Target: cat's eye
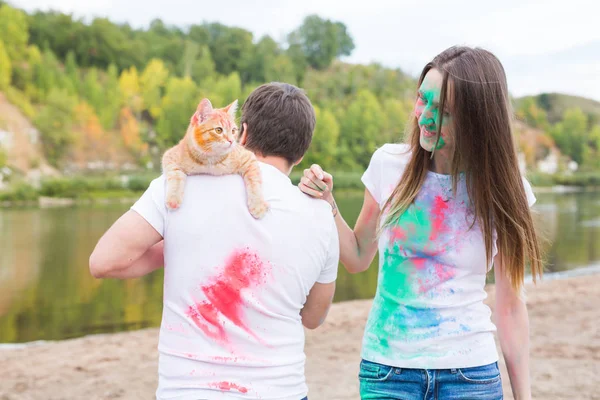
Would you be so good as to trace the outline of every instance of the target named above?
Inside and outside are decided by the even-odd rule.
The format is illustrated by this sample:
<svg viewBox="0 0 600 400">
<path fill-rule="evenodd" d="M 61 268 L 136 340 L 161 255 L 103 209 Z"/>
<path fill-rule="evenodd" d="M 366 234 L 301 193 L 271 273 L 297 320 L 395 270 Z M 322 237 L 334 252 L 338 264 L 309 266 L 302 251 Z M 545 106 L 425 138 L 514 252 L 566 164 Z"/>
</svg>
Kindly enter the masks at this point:
<svg viewBox="0 0 600 400">
<path fill-rule="evenodd" d="M 221 127 L 217 127 L 216 129 L 215 127 L 215 131 L 218 135 L 219 134 L 223 133 L 223 129 Z"/>
</svg>

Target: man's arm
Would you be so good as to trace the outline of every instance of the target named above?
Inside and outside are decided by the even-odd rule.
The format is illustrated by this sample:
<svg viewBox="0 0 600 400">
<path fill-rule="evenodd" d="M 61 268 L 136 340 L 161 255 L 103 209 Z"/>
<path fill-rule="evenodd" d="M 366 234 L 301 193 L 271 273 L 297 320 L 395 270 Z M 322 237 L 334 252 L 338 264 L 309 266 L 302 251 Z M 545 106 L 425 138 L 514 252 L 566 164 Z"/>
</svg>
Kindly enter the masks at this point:
<svg viewBox="0 0 600 400">
<path fill-rule="evenodd" d="M 307 328 L 311 329 L 315 329 L 323 323 L 327 315 L 335 293 L 335 281 L 337 274 L 339 262 L 340 244 L 335 221 L 331 220 L 331 223 L 327 257 L 319 278 L 310 291 L 304 306 L 300 313 L 303 325 Z"/>
<path fill-rule="evenodd" d="M 309 329 L 316 329 L 324 322 L 332 302 L 335 291 L 335 280 L 334 282 L 323 284 L 317 282 L 311 289 L 304 306 L 300 313 L 303 325 Z"/>
<path fill-rule="evenodd" d="M 121 279 L 141 277 L 163 266 L 163 247 L 162 236 L 141 216 L 137 212 L 129 210 L 114 223 L 100 239 L 90 257 L 89 266 L 91 274 L 97 278 L 116 278 Z"/>
</svg>

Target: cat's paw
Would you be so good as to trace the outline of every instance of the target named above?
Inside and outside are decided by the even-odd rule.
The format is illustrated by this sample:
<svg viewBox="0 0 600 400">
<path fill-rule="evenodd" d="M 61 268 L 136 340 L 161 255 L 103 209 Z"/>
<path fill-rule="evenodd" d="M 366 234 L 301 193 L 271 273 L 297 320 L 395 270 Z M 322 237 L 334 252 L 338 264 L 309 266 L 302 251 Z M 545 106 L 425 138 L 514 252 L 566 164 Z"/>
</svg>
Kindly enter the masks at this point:
<svg viewBox="0 0 600 400">
<path fill-rule="evenodd" d="M 182 198 L 175 193 L 174 193 L 167 195 L 165 203 L 167 208 L 170 210 L 177 210 L 180 206 L 182 202 Z"/>
<path fill-rule="evenodd" d="M 249 210 L 252 216 L 256 219 L 260 219 L 264 217 L 268 211 L 269 210 L 269 206 L 267 202 L 263 201 L 257 201 L 250 204 L 249 205 Z"/>
</svg>

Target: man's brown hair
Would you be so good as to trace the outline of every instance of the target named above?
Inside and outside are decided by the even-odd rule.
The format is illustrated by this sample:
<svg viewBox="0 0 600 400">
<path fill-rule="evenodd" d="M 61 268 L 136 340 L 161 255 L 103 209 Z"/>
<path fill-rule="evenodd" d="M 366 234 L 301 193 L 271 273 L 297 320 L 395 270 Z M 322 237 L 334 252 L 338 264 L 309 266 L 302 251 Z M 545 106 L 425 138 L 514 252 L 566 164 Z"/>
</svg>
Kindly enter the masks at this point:
<svg viewBox="0 0 600 400">
<path fill-rule="evenodd" d="M 310 145 L 316 122 L 315 111 L 309 99 L 301 89 L 289 84 L 276 82 L 261 85 L 252 92 L 242 106 L 241 125 L 245 123 L 248 125 L 246 148 L 262 156 L 277 156 L 285 158 L 291 165 L 302 158 Z"/>
</svg>

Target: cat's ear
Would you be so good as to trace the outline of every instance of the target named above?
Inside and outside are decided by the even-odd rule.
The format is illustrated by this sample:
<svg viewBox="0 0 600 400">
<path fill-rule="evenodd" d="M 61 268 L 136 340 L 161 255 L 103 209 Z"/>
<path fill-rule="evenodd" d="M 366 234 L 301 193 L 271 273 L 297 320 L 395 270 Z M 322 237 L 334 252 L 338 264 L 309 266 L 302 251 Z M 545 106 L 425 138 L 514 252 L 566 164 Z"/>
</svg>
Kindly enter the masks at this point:
<svg viewBox="0 0 600 400">
<path fill-rule="evenodd" d="M 238 101 L 236 98 L 236 100 L 226 107 L 224 109 L 225 113 L 226 111 L 232 119 L 235 119 L 236 114 L 238 107 Z"/>
<path fill-rule="evenodd" d="M 203 98 L 205 99 L 202 99 L 197 108 L 196 112 L 192 118 L 194 122 L 201 122 L 205 121 L 213 110 L 213 108 L 211 103 L 207 98 Z"/>
</svg>

